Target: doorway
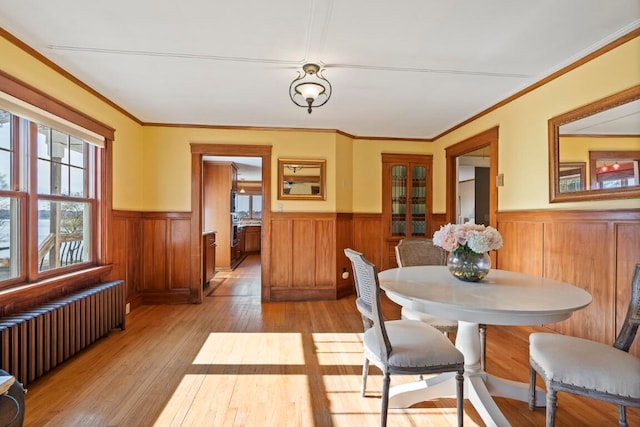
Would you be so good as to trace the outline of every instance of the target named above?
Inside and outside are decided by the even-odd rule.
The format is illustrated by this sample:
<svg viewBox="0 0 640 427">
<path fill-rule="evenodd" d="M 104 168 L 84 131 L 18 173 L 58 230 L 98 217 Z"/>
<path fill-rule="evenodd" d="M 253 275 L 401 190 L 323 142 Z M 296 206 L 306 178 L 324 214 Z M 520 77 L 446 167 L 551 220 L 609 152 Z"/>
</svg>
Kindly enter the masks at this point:
<svg viewBox="0 0 640 427">
<path fill-rule="evenodd" d="M 490 185 L 489 181 L 490 173 L 490 167 L 489 148 L 485 147 L 457 157 L 457 175 L 456 222 L 459 224 L 470 223 L 486 225 L 490 225 Z"/>
<path fill-rule="evenodd" d="M 203 217 L 204 206 L 203 201 L 203 195 L 204 187 L 203 182 L 204 160 L 216 158 L 237 158 L 238 163 L 248 158 L 255 158 L 260 161 L 261 169 L 260 174 L 262 186 L 261 202 L 262 206 L 260 234 L 261 248 L 259 256 L 252 258 L 252 263 L 259 262 L 260 279 L 260 297 L 262 301 L 268 301 L 270 296 L 267 269 L 269 257 L 271 196 L 271 146 L 259 145 L 200 144 L 191 144 L 192 164 L 192 180 L 191 205 L 192 209 L 191 232 L 193 242 L 201 242 L 204 222 Z M 192 259 L 192 270 L 194 274 L 194 283 L 203 283 L 203 246 L 194 244 L 191 249 Z M 205 290 L 200 285 L 199 300 L 200 304 L 209 291 Z M 234 221 L 230 216 L 229 220 Z"/>
</svg>

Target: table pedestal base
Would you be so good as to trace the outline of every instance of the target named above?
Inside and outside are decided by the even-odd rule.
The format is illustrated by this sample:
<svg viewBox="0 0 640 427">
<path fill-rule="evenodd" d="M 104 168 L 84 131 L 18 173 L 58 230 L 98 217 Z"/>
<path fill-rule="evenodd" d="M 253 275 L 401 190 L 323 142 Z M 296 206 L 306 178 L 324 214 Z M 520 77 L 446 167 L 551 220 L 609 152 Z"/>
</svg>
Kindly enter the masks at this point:
<svg viewBox="0 0 640 427">
<path fill-rule="evenodd" d="M 456 346 L 465 354 L 465 371 L 464 398 L 469 400 L 487 426 L 511 426 L 493 399 L 493 396 L 510 398 L 528 402 L 528 384 L 504 379 L 488 374 L 480 369 L 479 354 L 478 324 L 459 322 Z M 446 397 L 455 398 L 456 383 L 455 378 L 455 373 L 446 373 L 416 382 L 395 386 L 390 389 L 389 408 L 406 408 L 423 401 Z M 544 407 L 546 403 L 546 393 L 541 389 L 536 389 L 536 406 Z"/>
</svg>

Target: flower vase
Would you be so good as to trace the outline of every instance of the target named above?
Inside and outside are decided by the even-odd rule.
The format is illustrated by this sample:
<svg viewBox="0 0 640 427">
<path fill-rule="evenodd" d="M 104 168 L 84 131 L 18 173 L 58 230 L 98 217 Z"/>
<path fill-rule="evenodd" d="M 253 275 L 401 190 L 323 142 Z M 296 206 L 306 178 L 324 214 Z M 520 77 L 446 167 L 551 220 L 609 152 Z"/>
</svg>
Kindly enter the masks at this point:
<svg viewBox="0 0 640 427">
<path fill-rule="evenodd" d="M 460 280 L 470 282 L 477 282 L 481 280 L 489 273 L 491 266 L 491 260 L 488 253 L 478 253 L 467 250 L 462 251 L 454 251 L 450 252 L 447 261 L 447 265 L 449 270 L 453 276 Z"/>
</svg>

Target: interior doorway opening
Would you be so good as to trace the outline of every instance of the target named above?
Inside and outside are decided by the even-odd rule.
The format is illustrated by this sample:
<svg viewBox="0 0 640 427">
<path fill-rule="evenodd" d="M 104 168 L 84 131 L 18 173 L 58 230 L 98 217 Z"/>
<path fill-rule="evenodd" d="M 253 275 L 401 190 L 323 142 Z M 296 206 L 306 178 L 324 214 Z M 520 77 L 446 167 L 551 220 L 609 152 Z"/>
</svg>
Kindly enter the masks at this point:
<svg viewBox="0 0 640 427">
<path fill-rule="evenodd" d="M 209 248 L 205 248 L 205 261 L 207 252 L 213 259 L 205 269 L 204 288 L 207 297 L 234 296 L 242 296 L 257 297 L 261 296 L 260 281 L 263 200 L 262 157 L 234 156 L 216 156 L 204 155 L 203 160 L 202 211 L 203 219 L 202 226 L 204 235 L 209 235 L 210 240 L 215 239 L 214 254 Z"/>
<path fill-rule="evenodd" d="M 261 201 L 256 203 L 255 210 L 261 202 L 260 226 L 258 232 L 259 244 L 254 261 L 254 268 L 260 272 L 257 276 L 260 301 L 270 301 L 270 289 L 268 275 L 268 267 L 270 240 L 271 188 L 271 155 L 272 147 L 268 145 L 197 144 L 191 143 L 192 186 L 191 197 L 192 214 L 191 227 L 192 242 L 200 242 L 191 246 L 192 270 L 194 274 L 194 283 L 200 283 L 199 288 L 196 293 L 199 297 L 197 302 L 202 302 L 207 293 L 202 286 L 205 282 L 206 271 L 206 251 L 207 247 L 202 233 L 215 230 L 207 230 L 213 226 L 205 222 L 205 208 L 211 208 L 205 202 L 205 162 L 214 161 L 221 161 L 223 157 L 237 158 L 237 162 L 244 161 L 248 158 L 256 158 L 260 161 Z M 237 200 L 238 192 L 244 188 L 245 192 L 239 194 L 247 194 L 247 186 L 240 184 L 233 193 L 230 189 L 222 196 L 225 200 L 226 216 L 224 220 L 224 228 L 229 230 L 229 252 L 234 240 L 239 240 L 239 236 L 234 235 L 234 230 L 238 233 L 240 219 L 237 211 L 232 213 L 232 209 L 238 209 Z M 227 269 L 232 273 L 234 268 Z M 218 248 L 216 243 L 216 256 Z"/>
</svg>

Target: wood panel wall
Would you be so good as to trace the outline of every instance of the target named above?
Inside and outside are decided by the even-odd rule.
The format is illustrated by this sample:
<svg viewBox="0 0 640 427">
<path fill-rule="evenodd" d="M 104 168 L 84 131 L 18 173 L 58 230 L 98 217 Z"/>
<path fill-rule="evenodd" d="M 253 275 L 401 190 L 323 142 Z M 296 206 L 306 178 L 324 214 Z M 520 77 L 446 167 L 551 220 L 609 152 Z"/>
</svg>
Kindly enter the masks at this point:
<svg viewBox="0 0 640 427">
<path fill-rule="evenodd" d="M 556 331 L 611 344 L 623 320 L 629 302 L 630 284 L 635 265 L 640 261 L 640 210 L 567 211 L 559 210 L 498 212 L 497 226 L 503 237 L 504 246 L 496 252 L 496 268 L 538 275 L 572 283 L 588 291 L 593 297 L 593 302 L 566 321 L 546 326 Z M 359 251 L 378 266 L 385 256 L 381 214 L 299 213 L 274 212 L 269 222 L 271 237 L 267 254 L 262 255 L 266 263 L 263 296 L 265 301 L 335 299 L 353 292 L 353 278 L 342 279 L 343 270 L 352 271 L 343 251 L 347 246 Z M 195 296 L 201 293 L 199 280 L 190 280 L 200 274 L 189 271 L 190 213 L 144 213 L 114 212 L 113 230 L 114 264 L 110 276 L 126 277 L 129 302 L 136 303 L 177 303 L 196 302 Z M 444 224 L 443 217 L 433 216 L 433 230 Z M 640 355 L 640 343 L 636 342 L 631 352 Z"/>
<path fill-rule="evenodd" d="M 270 223 L 271 233 L 267 271 L 270 301 L 325 299 L 335 299 L 350 291 L 351 285 L 341 278 L 342 270 L 348 266 L 346 258 L 343 253 L 344 245 L 351 243 L 351 214 L 319 213 L 271 213 Z"/>
<path fill-rule="evenodd" d="M 111 275 L 113 279 L 124 279 L 125 281 L 127 300 L 131 305 L 132 309 L 142 304 L 141 292 L 143 284 L 143 263 L 141 262 L 143 258 L 143 239 L 142 216 L 141 212 L 123 211 L 113 211 L 111 234 L 113 253 L 113 267 Z"/>
<path fill-rule="evenodd" d="M 634 210 L 563 211 L 559 210 L 503 212 L 498 213 L 498 229 L 502 235 L 505 244 L 497 253 L 497 268 L 538 275 L 570 283 L 583 288 L 592 295 L 593 301 L 588 307 L 575 313 L 570 319 L 547 326 L 555 331 L 611 344 L 619 330 L 629 303 L 631 279 L 635 265 L 640 262 L 640 209 Z M 636 342 L 632 352 L 640 355 L 640 343 Z"/>
<path fill-rule="evenodd" d="M 201 284 L 191 280 L 190 257 L 191 237 L 191 214 L 187 212 L 138 212 L 114 211 L 113 218 L 114 277 L 125 278 L 127 286 L 127 301 L 134 306 L 147 303 L 191 303 L 197 300 L 201 291 Z"/>
</svg>

